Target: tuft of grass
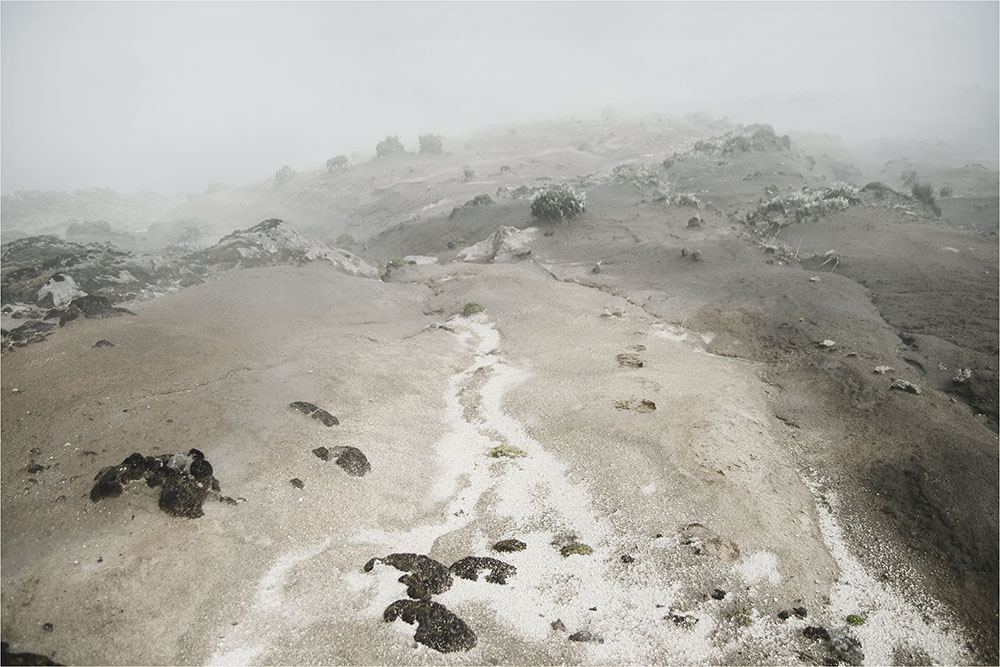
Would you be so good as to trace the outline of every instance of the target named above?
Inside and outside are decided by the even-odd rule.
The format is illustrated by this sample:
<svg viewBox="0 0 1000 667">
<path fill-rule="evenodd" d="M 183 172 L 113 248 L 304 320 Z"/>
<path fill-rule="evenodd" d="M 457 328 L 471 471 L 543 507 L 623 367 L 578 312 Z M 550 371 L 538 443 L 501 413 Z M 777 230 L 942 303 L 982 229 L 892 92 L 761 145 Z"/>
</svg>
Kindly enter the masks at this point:
<svg viewBox="0 0 1000 667">
<path fill-rule="evenodd" d="M 336 242 L 337 246 L 345 245 L 349 245 L 354 243 L 354 238 L 350 233 L 345 233 L 338 236 Z"/>
<path fill-rule="evenodd" d="M 516 458 L 527 457 L 527 453 L 515 446 L 507 444 L 497 445 L 490 450 L 490 456 L 494 458 Z"/>
<path fill-rule="evenodd" d="M 577 542 L 564 546 L 560 550 L 560 552 L 563 557 L 568 557 L 571 555 L 591 555 L 593 551 L 592 547 L 583 543 L 575 543 Z"/>
<path fill-rule="evenodd" d="M 853 626 L 860 626 L 865 623 L 865 619 L 861 615 L 855 614 L 851 614 L 846 617 L 847 623 Z"/>
<path fill-rule="evenodd" d="M 484 307 L 477 303 L 473 302 L 469 302 L 464 305 L 461 314 L 464 317 L 469 317 L 477 313 L 485 311 Z"/>
<path fill-rule="evenodd" d="M 390 260 L 389 265 L 393 267 L 398 267 L 402 266 L 406 263 L 404 259 L 400 257 L 395 257 Z"/>
</svg>

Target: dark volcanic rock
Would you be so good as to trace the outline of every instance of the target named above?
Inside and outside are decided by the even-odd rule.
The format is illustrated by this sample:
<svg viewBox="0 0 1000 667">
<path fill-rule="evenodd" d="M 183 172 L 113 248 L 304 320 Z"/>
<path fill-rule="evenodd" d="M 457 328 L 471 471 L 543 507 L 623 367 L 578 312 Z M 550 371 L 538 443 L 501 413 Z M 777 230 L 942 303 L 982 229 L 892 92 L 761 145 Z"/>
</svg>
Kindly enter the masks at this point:
<svg viewBox="0 0 1000 667">
<path fill-rule="evenodd" d="M 500 560 L 488 557 L 479 557 L 469 556 L 453 563 L 450 569 L 451 573 L 461 578 L 474 581 L 478 580 L 479 571 L 489 568 L 490 572 L 484 579 L 488 582 L 504 585 L 508 576 L 512 576 L 517 573 L 515 567 Z"/>
<path fill-rule="evenodd" d="M 477 644 L 477 637 L 464 621 L 439 603 L 427 600 L 397 600 L 387 607 L 383 615 L 385 622 L 392 622 L 399 618 L 411 625 L 416 622 L 418 626 L 414 638 L 417 641 L 442 653 L 471 649 Z"/>
<path fill-rule="evenodd" d="M 296 488 L 303 489 L 305 484 L 301 479 L 297 478 L 292 478 L 289 483 Z"/>
<path fill-rule="evenodd" d="M 326 426 L 333 426 L 339 424 L 339 420 L 334 416 L 324 409 L 320 408 L 312 403 L 304 401 L 296 401 L 289 404 L 289 408 L 296 410 L 322 422 Z"/>
<path fill-rule="evenodd" d="M 395 553 L 382 558 L 374 558 L 368 561 L 364 567 L 364 571 L 368 572 L 372 570 L 376 562 L 381 562 L 408 573 L 399 578 L 400 582 L 406 584 L 408 596 L 414 599 L 429 599 L 431 595 L 442 593 L 450 588 L 453 580 L 449 569 L 443 564 L 424 555 L 409 553 Z"/>
<path fill-rule="evenodd" d="M 329 456 L 334 459 L 335 463 L 351 476 L 363 476 L 371 471 L 371 466 L 363 452 L 357 448 L 350 446 L 338 446 L 329 450 Z"/>
<path fill-rule="evenodd" d="M 578 631 L 569 636 L 569 641 L 582 642 L 604 643 L 604 639 L 587 631 Z"/>
<path fill-rule="evenodd" d="M 93 347 L 97 348 L 108 347 L 115 347 L 115 344 L 105 339 L 101 339 L 96 342 Z"/>
<path fill-rule="evenodd" d="M 525 550 L 527 545 L 522 541 L 515 539 L 506 539 L 500 541 L 493 545 L 493 550 L 500 552 L 513 552 Z"/>
<path fill-rule="evenodd" d="M 68 322 L 82 316 L 89 319 L 101 319 L 126 315 L 135 315 L 135 313 L 127 309 L 113 306 L 107 298 L 102 296 L 88 295 L 74 298 L 60 317 L 59 326 L 63 326 Z"/>
<path fill-rule="evenodd" d="M 716 600 L 721 600 L 726 597 L 726 593 L 723 589 L 716 588 L 711 592 L 711 597 Z"/>
<path fill-rule="evenodd" d="M 808 626 L 803 629 L 803 635 L 808 639 L 828 641 L 831 639 L 827 630 L 821 626 Z"/>
<path fill-rule="evenodd" d="M 860 642 L 855 638 L 845 635 L 839 635 L 832 638 L 831 642 L 831 646 L 838 659 L 852 666 L 859 666 L 864 664 L 864 654 L 861 648 Z"/>
<path fill-rule="evenodd" d="M 210 494 L 218 496 L 221 489 L 218 481 L 213 475 L 213 468 L 202 452 L 192 449 L 185 453 L 145 456 L 139 453 L 133 453 L 118 465 L 101 469 L 97 474 L 90 495 L 91 501 L 96 502 L 108 498 L 120 496 L 129 483 L 144 479 L 149 488 L 161 487 L 158 504 L 161 510 L 173 516 L 196 518 L 203 516 L 203 503 Z"/>
<path fill-rule="evenodd" d="M 8 642 L 0 642 L 0 664 L 5 665 L 37 666 L 58 665 L 63 664 L 55 662 L 50 658 L 44 655 L 25 652 L 20 653 L 10 652 Z"/>
<path fill-rule="evenodd" d="M 50 323 L 39 320 L 28 320 L 19 326 L 5 333 L 4 336 L 7 340 L 4 343 L 4 349 L 9 349 L 12 347 L 22 347 L 29 344 L 42 341 L 46 339 L 50 331 L 55 328 L 55 324 Z"/>
<path fill-rule="evenodd" d="M 325 461 L 330 461 L 330 451 L 325 447 L 321 447 L 313 448 L 312 453 L 319 458 Z"/>
</svg>

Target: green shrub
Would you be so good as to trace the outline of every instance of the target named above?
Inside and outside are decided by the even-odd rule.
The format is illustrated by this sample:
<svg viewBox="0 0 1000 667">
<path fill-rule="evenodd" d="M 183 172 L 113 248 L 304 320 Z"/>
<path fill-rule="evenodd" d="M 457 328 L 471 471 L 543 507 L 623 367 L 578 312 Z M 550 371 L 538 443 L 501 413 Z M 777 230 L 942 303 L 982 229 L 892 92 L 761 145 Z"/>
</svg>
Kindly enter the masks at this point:
<svg viewBox="0 0 1000 667">
<path fill-rule="evenodd" d="M 480 304 L 473 302 L 469 302 L 465 304 L 461 313 L 463 317 L 469 317 L 477 313 L 482 312 L 485 310 Z"/>
<path fill-rule="evenodd" d="M 503 445 L 497 445 L 490 450 L 490 456 L 494 458 L 519 458 L 526 457 L 528 454 L 519 448 L 508 444 Z"/>
<path fill-rule="evenodd" d="M 404 259 L 400 257 L 394 257 L 389 261 L 389 265 L 393 267 L 399 267 L 405 265 L 406 263 Z"/>
<path fill-rule="evenodd" d="M 593 549 L 588 545 L 581 543 L 572 543 L 561 548 L 560 552 L 563 557 L 568 557 L 571 555 L 590 555 L 593 553 Z"/>
<path fill-rule="evenodd" d="M 348 159 L 346 155 L 341 154 L 327 160 L 326 165 L 328 172 L 333 172 L 337 170 L 346 168 L 348 165 Z"/>
<path fill-rule="evenodd" d="M 582 214 L 586 207 L 586 193 L 578 192 L 568 185 L 549 186 L 534 198 L 531 205 L 531 212 L 532 216 L 541 220 L 567 220 Z"/>
<path fill-rule="evenodd" d="M 293 178 L 296 173 L 290 166 L 285 165 L 275 173 L 274 182 L 275 187 L 279 187 Z"/>
<path fill-rule="evenodd" d="M 846 617 L 847 623 L 853 626 L 860 626 L 865 623 L 865 619 L 861 615 L 855 614 L 851 614 Z"/>
<path fill-rule="evenodd" d="M 934 193 L 934 189 L 930 184 L 914 181 L 911 188 L 911 193 L 913 197 L 919 200 L 934 211 L 937 216 L 941 216 L 941 209 L 936 203 Z"/>
<path fill-rule="evenodd" d="M 376 149 L 377 157 L 384 157 L 391 154 L 405 152 L 405 149 L 397 136 L 387 135 L 384 139 L 377 144 Z"/>
<path fill-rule="evenodd" d="M 438 134 L 430 134 L 419 135 L 419 145 L 420 143 L 419 153 L 424 154 L 441 154 L 443 151 L 443 146 L 442 137 Z"/>
<path fill-rule="evenodd" d="M 336 243 L 338 246 L 343 245 L 349 245 L 354 243 L 354 238 L 351 234 L 347 233 L 343 233 L 337 237 Z"/>
</svg>

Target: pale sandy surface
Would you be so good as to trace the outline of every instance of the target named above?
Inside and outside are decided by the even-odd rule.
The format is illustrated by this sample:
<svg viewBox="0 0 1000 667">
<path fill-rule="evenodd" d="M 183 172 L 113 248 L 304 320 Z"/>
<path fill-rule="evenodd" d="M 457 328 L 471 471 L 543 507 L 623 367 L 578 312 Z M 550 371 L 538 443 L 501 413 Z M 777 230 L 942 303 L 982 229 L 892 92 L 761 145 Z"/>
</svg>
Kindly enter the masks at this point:
<svg viewBox="0 0 1000 667">
<path fill-rule="evenodd" d="M 711 355 L 699 333 L 684 331 L 600 290 L 560 282 L 530 262 L 516 266 L 410 266 L 391 284 L 343 276 L 322 265 L 243 271 L 138 307 L 138 317 L 74 323 L 49 340 L 6 356 L 3 362 L 3 516 L 2 633 L 15 650 L 41 650 L 60 663 L 120 664 L 785 663 L 811 647 L 800 636 L 806 621 L 778 622 L 776 612 L 801 604 L 810 610 L 808 622 L 845 630 L 844 614 L 886 608 L 907 623 L 872 623 L 870 662 L 880 662 L 897 647 L 944 662 L 965 662 L 960 627 L 914 605 L 889 587 L 859 597 L 858 587 L 872 588 L 837 528 L 837 510 L 786 447 L 755 362 Z M 413 627 L 380 620 L 385 605 L 406 595 L 392 567 L 361 571 L 370 558 L 404 550 L 425 553 L 447 564 L 467 555 L 488 556 L 491 543 L 510 536 L 528 542 L 527 551 L 500 556 L 519 570 L 506 586 L 460 580 L 437 600 L 466 620 L 479 637 L 472 651 L 444 655 L 413 642 Z M 175 519 L 156 509 L 156 494 L 140 485 L 94 505 L 88 497 L 94 473 L 136 451 L 150 455 L 194 448 L 205 452 L 226 495 L 244 499 L 236 507 L 209 501 L 200 520 Z M 358 446 L 373 464 L 371 474 L 356 479 L 311 454 L 312 447 Z M 329 429 L 286 408 L 294 400 L 310 400 L 338 416 L 342 424 Z M 555 534 L 570 532 L 594 548 L 593 555 L 564 558 L 549 544 Z M 489 458 L 494 444 L 516 445 L 528 455 L 514 460 Z M 604 644 L 569 643 L 566 635 L 581 629 L 604 637 Z M 617 401 L 654 401 L 656 411 L 621 410 Z M 484 305 L 484 314 L 450 319 L 470 300 Z M 32 446 L 47 469 L 28 482 Z M 663 619 L 670 612 L 697 617 L 693 629 Z M 639 354 L 643 368 L 620 367 L 616 354 Z M 691 523 L 701 524 L 701 543 L 683 545 Z M 707 595 L 716 587 L 730 592 L 721 602 Z M 92 348 L 101 337 L 117 346 Z M 560 618 L 568 632 L 550 628 Z"/>
</svg>

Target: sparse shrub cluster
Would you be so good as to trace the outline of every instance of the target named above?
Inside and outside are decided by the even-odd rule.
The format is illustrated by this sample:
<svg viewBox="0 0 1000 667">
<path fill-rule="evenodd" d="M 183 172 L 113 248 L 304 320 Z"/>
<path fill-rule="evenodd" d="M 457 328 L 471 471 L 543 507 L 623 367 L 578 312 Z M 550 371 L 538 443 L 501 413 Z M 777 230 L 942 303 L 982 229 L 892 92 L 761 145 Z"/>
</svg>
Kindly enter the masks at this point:
<svg viewBox="0 0 1000 667">
<path fill-rule="evenodd" d="M 392 154 L 405 152 L 405 148 L 400 141 L 397 135 L 387 135 L 384 139 L 377 144 L 376 149 L 377 157 L 381 158 Z"/>
<path fill-rule="evenodd" d="M 802 191 L 782 197 L 776 196 L 762 202 L 756 207 L 746 212 L 744 222 L 750 226 L 782 224 L 786 222 L 801 222 L 818 219 L 834 212 L 845 210 L 860 201 L 857 188 L 843 183 L 817 191 L 806 188 Z"/>
<path fill-rule="evenodd" d="M 443 151 L 443 143 L 442 138 L 440 135 L 428 133 L 419 136 L 419 153 L 424 154 L 441 154 Z"/>
<path fill-rule="evenodd" d="M 624 163 L 612 168 L 611 177 L 613 181 L 619 184 L 631 184 L 641 189 L 652 188 L 662 188 L 662 183 L 658 173 L 646 166 L 640 163 Z"/>
<path fill-rule="evenodd" d="M 327 160 L 326 165 L 327 172 L 333 172 L 347 167 L 349 163 L 348 156 L 341 154 Z"/>
<path fill-rule="evenodd" d="M 555 185 L 547 188 L 535 197 L 531 205 L 532 216 L 541 220 L 567 220 L 582 214 L 586 207 L 586 193 L 577 191 L 568 185 Z"/>
<path fill-rule="evenodd" d="M 949 198 L 953 196 L 953 189 L 949 186 L 945 186 L 940 189 L 939 194 L 940 198 Z"/>
<path fill-rule="evenodd" d="M 911 192 L 912 196 L 922 202 L 934 212 L 936 216 L 940 217 L 941 213 L 941 209 L 936 203 L 934 193 L 934 189 L 929 183 L 921 183 L 914 178 L 911 188 Z"/>
<path fill-rule="evenodd" d="M 337 247 L 338 246 L 350 245 L 354 243 L 354 236 L 348 233 L 343 233 L 338 236 L 336 240 Z"/>
<path fill-rule="evenodd" d="M 285 165 L 275 172 L 274 183 L 275 187 L 279 187 L 293 178 L 296 173 L 289 165 Z"/>
<path fill-rule="evenodd" d="M 466 165 L 463 168 L 463 177 L 466 182 L 470 181 L 476 176 L 475 172 L 470 166 Z"/>
</svg>

